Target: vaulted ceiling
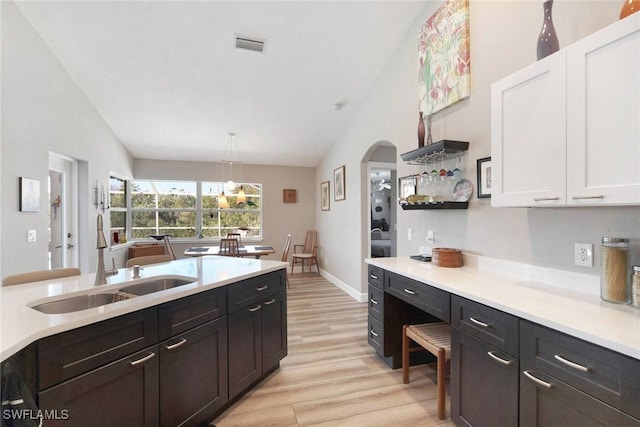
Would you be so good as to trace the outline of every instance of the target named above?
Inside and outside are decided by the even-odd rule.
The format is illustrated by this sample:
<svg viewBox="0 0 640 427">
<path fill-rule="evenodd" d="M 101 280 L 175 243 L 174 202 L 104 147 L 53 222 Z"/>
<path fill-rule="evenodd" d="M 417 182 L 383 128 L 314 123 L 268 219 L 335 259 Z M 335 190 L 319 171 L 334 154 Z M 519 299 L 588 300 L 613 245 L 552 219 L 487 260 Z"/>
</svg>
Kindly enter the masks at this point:
<svg viewBox="0 0 640 427">
<path fill-rule="evenodd" d="M 240 153 L 247 164 L 316 166 L 344 129 L 425 2 L 403 1 L 88 1 L 17 1 L 17 5 L 118 137 L 135 158 L 218 161 L 223 158 L 227 132 L 235 132 Z M 265 41 L 265 51 L 260 53 L 235 49 L 236 35 Z"/>
</svg>

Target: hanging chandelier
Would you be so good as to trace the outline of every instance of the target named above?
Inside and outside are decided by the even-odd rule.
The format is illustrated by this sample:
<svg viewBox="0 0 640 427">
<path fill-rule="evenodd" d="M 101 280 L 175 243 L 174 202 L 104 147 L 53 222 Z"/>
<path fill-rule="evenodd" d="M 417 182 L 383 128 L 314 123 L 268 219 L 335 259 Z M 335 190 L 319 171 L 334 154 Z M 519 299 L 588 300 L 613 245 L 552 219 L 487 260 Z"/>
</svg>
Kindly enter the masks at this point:
<svg viewBox="0 0 640 427">
<path fill-rule="evenodd" d="M 228 176 L 228 180 L 226 182 L 226 190 L 230 193 L 236 188 L 236 184 L 233 180 L 233 164 L 240 165 L 240 187 L 236 196 L 236 201 L 237 205 L 243 205 L 246 201 L 246 197 L 242 183 L 242 164 L 235 133 L 230 131 L 227 135 L 224 157 L 222 161 L 223 182 L 226 176 Z M 218 206 L 223 209 L 229 208 L 229 202 L 223 188 L 218 202 Z M 226 164 L 228 167 L 228 175 L 225 175 Z"/>
</svg>

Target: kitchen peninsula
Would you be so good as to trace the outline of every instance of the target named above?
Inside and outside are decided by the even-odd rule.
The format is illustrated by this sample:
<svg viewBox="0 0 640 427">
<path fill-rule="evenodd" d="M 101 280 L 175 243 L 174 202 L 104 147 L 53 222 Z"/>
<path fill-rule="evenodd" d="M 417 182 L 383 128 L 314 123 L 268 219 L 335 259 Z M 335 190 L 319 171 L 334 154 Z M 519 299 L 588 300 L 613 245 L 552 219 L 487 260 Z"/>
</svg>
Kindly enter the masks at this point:
<svg viewBox="0 0 640 427">
<path fill-rule="evenodd" d="M 451 376 L 451 419 L 458 425 L 544 425 L 543 420 L 573 413 L 571 422 L 556 425 L 640 425 L 640 407 L 636 404 L 640 398 L 640 311 L 628 305 L 618 305 L 602 301 L 597 293 L 597 278 L 489 259 L 465 254 L 463 268 L 445 268 L 407 258 L 368 258 L 369 294 L 369 342 L 390 367 L 399 367 L 401 324 L 442 321 L 452 324 Z"/>
<path fill-rule="evenodd" d="M 4 378 L 12 371 L 21 375 L 41 410 L 67 411 L 68 420 L 48 420 L 47 424 L 82 425 L 86 421 L 101 425 L 194 425 L 212 418 L 226 406 L 279 366 L 280 361 L 287 353 L 285 262 L 223 257 L 201 257 L 145 266 L 139 279 L 132 279 L 133 268 L 121 269 L 117 275 L 109 277 L 107 285 L 94 286 L 94 274 L 6 287 L 1 290 L 3 333 L 1 344 Z M 118 292 L 131 289 L 131 298 L 88 309 L 60 314 L 46 314 L 33 309 L 35 305 L 85 294 Z M 186 284 L 150 293 L 138 292 L 136 287 L 162 277 L 180 278 Z"/>
</svg>

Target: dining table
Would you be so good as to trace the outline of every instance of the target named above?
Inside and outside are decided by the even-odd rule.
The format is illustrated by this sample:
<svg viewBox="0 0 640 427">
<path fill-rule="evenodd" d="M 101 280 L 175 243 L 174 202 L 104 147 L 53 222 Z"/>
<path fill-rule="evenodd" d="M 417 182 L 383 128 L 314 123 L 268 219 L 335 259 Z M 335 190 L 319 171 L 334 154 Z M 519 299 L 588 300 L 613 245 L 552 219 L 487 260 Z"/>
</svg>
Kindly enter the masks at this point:
<svg viewBox="0 0 640 427">
<path fill-rule="evenodd" d="M 258 259 L 262 256 L 272 254 L 276 252 L 273 246 L 265 245 L 246 245 L 242 244 L 239 248 L 240 257 L 254 257 Z M 220 246 L 202 246 L 200 247 L 190 247 L 184 251 L 184 255 L 190 257 L 197 257 L 209 255 L 219 255 Z"/>
</svg>

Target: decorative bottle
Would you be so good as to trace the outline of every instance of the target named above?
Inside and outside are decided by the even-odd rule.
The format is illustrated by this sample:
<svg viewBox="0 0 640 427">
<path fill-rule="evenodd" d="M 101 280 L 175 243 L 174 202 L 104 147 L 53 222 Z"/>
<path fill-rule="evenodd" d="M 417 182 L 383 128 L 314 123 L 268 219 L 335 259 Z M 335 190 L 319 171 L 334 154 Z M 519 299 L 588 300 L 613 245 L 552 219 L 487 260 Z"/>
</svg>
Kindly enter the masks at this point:
<svg viewBox="0 0 640 427">
<path fill-rule="evenodd" d="M 423 117 L 423 113 L 421 110 L 419 113 L 419 120 L 417 134 L 418 132 L 418 147 L 424 147 L 425 137 L 425 135 L 426 131 Z"/>
<path fill-rule="evenodd" d="M 622 19 L 640 10 L 640 0 L 625 0 L 622 8 L 620 13 L 620 17 L 618 18 Z"/>
<path fill-rule="evenodd" d="M 537 43 L 537 59 L 539 60 L 559 50 L 559 44 L 553 23 L 552 16 L 552 10 L 553 0 L 548 0 L 543 3 L 544 11 L 544 18 L 540 34 Z"/>
</svg>

